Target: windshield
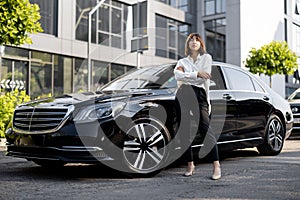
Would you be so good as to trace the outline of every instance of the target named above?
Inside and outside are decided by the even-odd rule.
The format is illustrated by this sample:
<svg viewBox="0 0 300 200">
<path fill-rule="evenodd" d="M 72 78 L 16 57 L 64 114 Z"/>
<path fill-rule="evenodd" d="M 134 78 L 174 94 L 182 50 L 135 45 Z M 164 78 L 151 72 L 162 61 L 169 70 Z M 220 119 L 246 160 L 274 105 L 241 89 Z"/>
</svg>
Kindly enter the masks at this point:
<svg viewBox="0 0 300 200">
<path fill-rule="evenodd" d="M 174 67 L 174 65 L 162 65 L 160 66 L 156 66 L 146 67 L 139 69 L 132 70 L 120 77 L 103 86 L 100 90 L 102 91 L 123 90 L 147 89 L 156 89 L 175 88 L 177 87 L 177 83 L 174 77 L 173 71 Z"/>
</svg>

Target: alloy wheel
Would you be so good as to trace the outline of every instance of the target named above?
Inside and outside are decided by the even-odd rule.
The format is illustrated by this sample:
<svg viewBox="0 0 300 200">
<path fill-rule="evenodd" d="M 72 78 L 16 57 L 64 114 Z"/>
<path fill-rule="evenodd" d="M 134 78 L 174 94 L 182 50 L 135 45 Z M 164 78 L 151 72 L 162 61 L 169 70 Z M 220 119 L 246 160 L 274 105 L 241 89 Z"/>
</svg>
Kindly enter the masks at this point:
<svg viewBox="0 0 300 200">
<path fill-rule="evenodd" d="M 123 153 L 124 159 L 128 167 L 135 172 L 144 174 L 151 173 L 161 168 L 163 164 L 166 159 L 168 153 L 166 147 L 170 139 L 168 132 L 164 125 L 157 120 L 153 119 L 142 118 L 137 120 L 131 128 L 127 131 L 127 135 L 125 141 L 124 140 Z"/>
<path fill-rule="evenodd" d="M 271 147 L 274 151 L 280 151 L 282 147 L 284 138 L 284 134 L 283 128 L 281 122 L 275 118 L 269 123 L 268 130 L 268 137 L 269 143 Z"/>
</svg>

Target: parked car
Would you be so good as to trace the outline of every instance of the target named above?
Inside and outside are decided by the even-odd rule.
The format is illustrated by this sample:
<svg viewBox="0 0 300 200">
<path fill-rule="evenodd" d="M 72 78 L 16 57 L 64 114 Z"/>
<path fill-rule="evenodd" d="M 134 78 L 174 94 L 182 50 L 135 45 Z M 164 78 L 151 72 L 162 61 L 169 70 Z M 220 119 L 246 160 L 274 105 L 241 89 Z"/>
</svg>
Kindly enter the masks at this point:
<svg viewBox="0 0 300 200">
<path fill-rule="evenodd" d="M 177 136 L 180 128 L 178 111 L 176 110 L 175 95 L 177 83 L 173 75 L 174 64 L 151 66 L 133 70 L 107 84 L 98 91 L 78 94 L 68 94 L 58 97 L 35 100 L 17 107 L 14 112 L 12 131 L 7 132 L 7 155 L 23 158 L 43 166 L 52 166 L 63 165 L 67 163 L 103 163 L 129 174 L 152 176 L 179 157 L 175 153 L 182 149 L 181 142 Z M 220 132 L 218 140 L 219 151 L 228 151 L 243 148 L 256 147 L 262 155 L 276 155 L 281 152 L 284 142 L 291 132 L 293 124 L 293 116 L 288 102 L 273 91 L 256 77 L 247 71 L 235 66 L 214 61 L 212 69 L 212 77 L 210 91 L 210 95 L 212 107 L 211 122 L 212 128 Z M 203 138 L 196 134 L 193 144 L 196 153 L 203 147 Z"/>
<path fill-rule="evenodd" d="M 288 101 L 291 107 L 291 108 L 293 115 L 294 121 L 293 126 L 293 130 L 291 136 L 291 137 L 298 136 L 300 135 L 299 132 L 300 134 L 300 88 L 299 88 L 293 92 L 288 98 Z"/>
</svg>

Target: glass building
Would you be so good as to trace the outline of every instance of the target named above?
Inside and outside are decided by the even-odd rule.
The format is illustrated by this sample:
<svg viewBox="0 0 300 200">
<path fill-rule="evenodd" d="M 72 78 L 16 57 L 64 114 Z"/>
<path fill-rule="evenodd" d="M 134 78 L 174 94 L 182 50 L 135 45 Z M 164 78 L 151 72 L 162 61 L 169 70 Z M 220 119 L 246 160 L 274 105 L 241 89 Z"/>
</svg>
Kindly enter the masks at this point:
<svg viewBox="0 0 300 200">
<path fill-rule="evenodd" d="M 19 47 L 7 46 L 1 48 L 1 68 L 0 73 L 1 91 L 8 91 L 14 89 L 23 89 L 33 98 L 45 96 L 94 90 L 131 69 L 139 66 L 175 62 L 184 56 L 185 41 L 188 34 L 192 32 L 199 32 L 206 42 L 208 52 L 212 55 L 214 60 L 231 63 L 243 67 L 243 63 L 251 47 L 258 47 L 272 40 L 286 40 L 300 58 L 300 9 L 299 0 L 253 0 L 249 1 L 233 0 L 107 0 L 91 15 L 89 24 L 89 13 L 101 0 L 30 0 L 30 2 L 38 4 L 40 8 L 41 22 L 44 32 L 32 35 L 33 45 L 23 45 Z M 288 77 L 278 77 L 283 85 L 276 90 L 283 96 L 287 95 L 299 86 L 299 77 L 286 76 Z M 262 5 L 272 4 L 273 9 L 268 9 Z M 270 17 L 265 20 L 258 20 L 255 16 L 265 19 L 266 15 Z M 279 24 L 276 30 L 272 24 Z"/>
</svg>

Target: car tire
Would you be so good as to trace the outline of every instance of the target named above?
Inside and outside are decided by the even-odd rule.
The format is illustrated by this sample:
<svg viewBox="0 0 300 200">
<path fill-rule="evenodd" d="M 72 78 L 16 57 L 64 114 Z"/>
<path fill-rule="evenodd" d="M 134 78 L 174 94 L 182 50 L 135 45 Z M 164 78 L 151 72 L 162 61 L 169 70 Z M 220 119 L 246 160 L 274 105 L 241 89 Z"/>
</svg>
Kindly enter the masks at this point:
<svg viewBox="0 0 300 200">
<path fill-rule="evenodd" d="M 128 128 L 124 142 L 123 149 L 123 160 L 128 172 L 127 175 L 131 177 L 151 177 L 159 173 L 166 165 L 168 158 L 169 154 L 168 145 L 171 139 L 170 133 L 164 124 L 159 120 L 155 118 L 151 117 L 139 117 L 133 121 L 132 125 Z"/>
<path fill-rule="evenodd" d="M 265 136 L 264 143 L 261 145 L 257 147 L 258 151 L 263 155 L 270 156 L 278 155 L 281 151 L 283 147 L 285 135 L 285 132 L 284 127 L 279 117 L 278 116 L 273 114 L 269 119 L 265 130 Z"/>
</svg>

